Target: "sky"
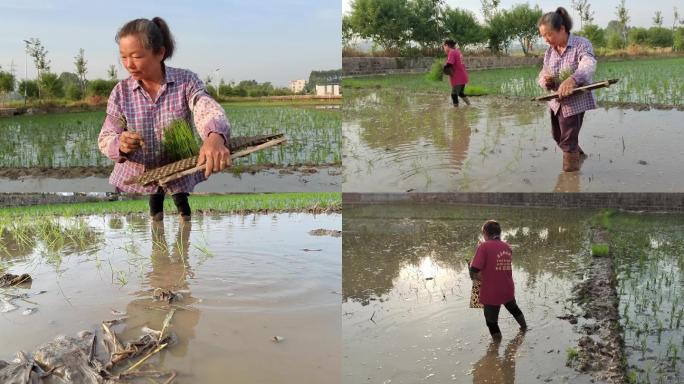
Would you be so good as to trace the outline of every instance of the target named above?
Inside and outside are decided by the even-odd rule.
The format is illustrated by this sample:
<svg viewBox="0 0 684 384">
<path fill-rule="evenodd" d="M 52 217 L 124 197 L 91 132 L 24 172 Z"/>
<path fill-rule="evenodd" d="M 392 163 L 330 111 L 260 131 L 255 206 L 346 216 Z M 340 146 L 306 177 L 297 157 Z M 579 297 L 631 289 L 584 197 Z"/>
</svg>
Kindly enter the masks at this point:
<svg viewBox="0 0 684 384">
<path fill-rule="evenodd" d="M 673 21 L 673 7 L 677 6 L 680 15 L 680 19 L 684 18 L 684 0 L 678 0 L 626 0 L 626 7 L 631 20 L 627 25 L 647 28 L 653 26 L 653 18 L 656 11 L 661 11 L 664 19 L 663 25 L 671 28 Z M 571 6 L 572 2 L 568 0 L 553 1 L 549 0 L 502 0 L 499 9 L 510 9 L 513 5 L 527 3 L 531 6 L 539 5 L 544 12 L 554 11 L 559 6 L 565 7 L 573 18 L 575 25 L 580 26 L 579 18 Z M 594 23 L 605 28 L 609 21 L 616 19 L 615 11 L 620 0 L 588 0 L 594 13 Z M 482 8 L 480 0 L 446 0 L 446 4 L 453 7 L 470 10 L 482 21 Z M 350 10 L 352 0 L 342 0 L 342 11 L 347 14 Z"/>
<path fill-rule="evenodd" d="M 109 66 L 115 64 L 120 80 L 128 76 L 119 59 L 119 50 L 113 38 L 120 27 L 132 19 L 160 17 L 166 20 L 177 43 L 175 55 L 165 63 L 170 66 L 192 70 L 204 80 L 208 75 L 228 81 L 253 80 L 286 87 L 290 80 L 307 79 L 312 70 L 341 69 L 341 0 L 261 0 L 255 1 L 233 0 L 216 1 L 208 0 L 163 1 L 141 0 L 119 0 L 112 2 L 96 0 L 0 0 L 0 65 L 4 71 L 9 71 L 13 60 L 16 78 L 23 79 L 25 71 L 25 39 L 39 38 L 47 50 L 52 73 L 75 72 L 74 58 L 82 47 L 85 51 L 88 71 L 86 79 L 106 78 Z M 28 70 L 29 78 L 35 77 L 35 68 L 29 56 Z"/>
</svg>

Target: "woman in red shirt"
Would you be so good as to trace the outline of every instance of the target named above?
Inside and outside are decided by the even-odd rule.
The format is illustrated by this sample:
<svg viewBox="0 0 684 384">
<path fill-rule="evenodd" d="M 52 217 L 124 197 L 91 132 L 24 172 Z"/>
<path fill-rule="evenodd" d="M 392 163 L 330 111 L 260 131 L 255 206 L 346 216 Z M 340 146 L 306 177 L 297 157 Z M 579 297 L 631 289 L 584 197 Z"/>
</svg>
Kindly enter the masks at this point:
<svg viewBox="0 0 684 384">
<path fill-rule="evenodd" d="M 460 50 L 456 48 L 456 44 L 454 40 L 448 39 L 444 41 L 443 47 L 444 51 L 447 55 L 447 61 L 444 67 L 444 72 L 449 75 L 452 88 L 451 97 L 454 106 L 458 106 L 459 102 L 458 99 L 459 95 L 468 106 L 470 103 L 464 92 L 465 86 L 468 82 L 468 76 Z"/>
<path fill-rule="evenodd" d="M 503 304 L 519 324 L 522 331 L 527 329 L 526 321 L 522 312 L 516 303 L 514 296 L 514 286 L 511 267 L 512 253 L 510 246 L 500 239 L 501 229 L 499 223 L 493 220 L 489 220 L 482 225 L 482 233 L 485 241 L 478 246 L 475 256 L 470 266 L 470 279 L 481 281 L 480 296 L 480 301 L 484 306 L 484 316 L 492 338 L 501 339 L 501 334 L 498 324 L 499 307 Z"/>
</svg>

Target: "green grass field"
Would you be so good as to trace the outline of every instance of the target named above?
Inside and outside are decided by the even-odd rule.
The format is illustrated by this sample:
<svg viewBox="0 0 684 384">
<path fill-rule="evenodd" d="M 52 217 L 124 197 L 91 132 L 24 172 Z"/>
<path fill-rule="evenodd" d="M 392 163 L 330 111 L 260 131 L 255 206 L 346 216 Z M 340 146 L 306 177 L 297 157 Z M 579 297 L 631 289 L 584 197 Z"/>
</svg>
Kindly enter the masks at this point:
<svg viewBox="0 0 684 384">
<path fill-rule="evenodd" d="M 674 79 L 684 79 L 684 57 L 674 58 L 646 59 L 599 62 L 594 81 L 617 78 L 619 82 L 607 89 L 602 89 L 595 92 L 598 101 L 675 105 L 684 105 L 684 81 L 678 81 Z M 469 71 L 470 81 L 466 87 L 466 95 L 480 95 L 484 94 L 525 97 L 534 97 L 547 93 L 535 83 L 541 67 L 484 70 Z M 428 80 L 425 74 L 399 74 L 393 75 L 360 77 L 343 79 L 343 86 L 347 89 L 364 89 L 393 88 L 427 92 L 450 92 L 450 86 L 446 79 L 440 82 Z"/>
<path fill-rule="evenodd" d="M 339 211 L 341 207 L 341 194 L 337 192 L 323 192 L 321 193 L 294 193 L 254 194 L 204 195 L 191 195 L 189 199 L 192 209 L 196 212 L 205 212 L 235 214 L 246 214 L 256 212 L 315 211 Z M 147 213 L 149 210 L 147 198 L 121 201 L 104 201 L 81 203 L 69 203 L 38 205 L 15 207 L 0 207 L 0 223 L 10 223 L 22 219 L 53 216 L 68 217 L 90 215 L 113 214 Z M 168 198 L 165 201 L 165 210 L 169 212 L 176 212 L 172 199 Z"/>
</svg>

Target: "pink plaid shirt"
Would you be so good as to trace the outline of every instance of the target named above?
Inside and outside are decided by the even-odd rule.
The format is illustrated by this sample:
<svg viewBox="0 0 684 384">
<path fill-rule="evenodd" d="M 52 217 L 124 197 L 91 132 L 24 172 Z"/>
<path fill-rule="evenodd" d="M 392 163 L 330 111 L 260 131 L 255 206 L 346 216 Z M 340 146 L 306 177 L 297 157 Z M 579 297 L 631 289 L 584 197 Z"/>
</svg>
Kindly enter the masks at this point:
<svg viewBox="0 0 684 384">
<path fill-rule="evenodd" d="M 154 101 L 137 81 L 129 77 L 116 85 L 109 97 L 106 117 L 98 139 L 98 145 L 102 153 L 116 162 L 108 182 L 123 192 L 153 193 L 157 190 L 156 186 L 143 187 L 136 184 L 125 185 L 124 181 L 141 174 L 147 169 L 155 168 L 170 163 L 162 150 L 163 131 L 173 120 L 182 119 L 193 122 L 203 141 L 211 132 L 220 133 L 227 141 L 230 136 L 230 125 L 221 106 L 207 94 L 204 86 L 196 74 L 190 71 L 165 66 L 165 82 L 160 89 L 157 97 Z M 143 138 L 145 147 L 127 156 L 119 152 L 119 136 L 124 130 L 121 117 L 125 118 L 127 130 L 138 132 Z M 203 172 L 198 172 L 169 183 L 165 190 L 169 193 L 191 192 L 196 184 L 205 180 Z"/>
<path fill-rule="evenodd" d="M 545 73 L 557 77 L 563 71 L 569 69 L 573 72 L 572 77 L 578 86 L 586 85 L 591 83 L 593 75 L 596 69 L 596 59 L 594 55 L 592 46 L 590 41 L 583 37 L 570 34 L 566 48 L 561 56 L 553 47 L 549 46 L 544 54 L 543 68 L 538 77 L 538 84 L 545 89 L 547 89 L 543 80 Z M 596 104 L 592 91 L 589 91 L 566 97 L 561 100 L 555 99 L 548 101 L 548 106 L 553 110 L 554 114 L 558 113 L 559 107 L 562 111 L 563 116 L 567 117 L 596 108 Z M 549 89 L 555 91 L 558 89 L 558 85 Z"/>
</svg>

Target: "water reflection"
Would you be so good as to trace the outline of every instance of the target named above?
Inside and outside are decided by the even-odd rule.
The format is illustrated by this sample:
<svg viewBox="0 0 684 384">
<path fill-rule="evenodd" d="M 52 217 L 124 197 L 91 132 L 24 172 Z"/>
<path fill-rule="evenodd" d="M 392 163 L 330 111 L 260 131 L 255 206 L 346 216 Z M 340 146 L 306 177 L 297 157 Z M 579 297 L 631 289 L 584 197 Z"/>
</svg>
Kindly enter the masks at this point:
<svg viewBox="0 0 684 384">
<path fill-rule="evenodd" d="M 464 278 L 456 274 L 466 269 L 466 259 L 470 259 L 479 241 L 479 228 L 486 219 L 496 218 L 504 228 L 503 239 L 513 246 L 516 269 L 524 271 L 528 275 L 527 284 L 533 287 L 539 279 L 549 275 L 567 279 L 576 262 L 570 255 L 581 253 L 586 245 L 586 229 L 583 222 L 589 215 L 587 211 L 480 207 L 460 207 L 437 205 L 418 206 L 385 205 L 372 207 L 361 207 L 345 211 L 343 246 L 343 300 L 355 300 L 367 304 L 373 299 L 381 298 L 389 293 L 401 279 L 403 273 L 428 278 L 435 270 L 445 275 L 438 279 L 444 282 L 446 275 L 453 274 L 458 282 Z"/>
<path fill-rule="evenodd" d="M 195 276 L 188 257 L 191 244 L 190 235 L 192 228 L 192 222 L 180 221 L 173 244 L 169 244 L 166 239 L 164 222 L 151 222 L 151 269 L 145 273 L 145 278 L 142 282 L 144 286 L 149 288 L 134 293 L 138 298 L 130 302 L 127 306 L 126 311 L 128 315 L 127 326 L 124 333 L 133 337 L 139 331 L 142 324 L 146 324 L 150 327 L 159 330 L 168 312 L 172 308 L 176 309 L 173 319 L 174 329 L 177 337 L 172 347 L 167 352 L 176 357 L 182 357 L 186 355 L 190 341 L 194 338 L 195 330 L 200 318 L 200 311 L 192 306 L 199 300 L 192 295 L 188 281 Z M 153 290 L 159 288 L 182 294 L 182 300 L 169 304 L 164 301 L 160 301 L 153 298 Z"/>
<path fill-rule="evenodd" d="M 474 368 L 472 373 L 473 377 L 472 383 L 477 384 L 511 384 L 515 383 L 516 356 L 520 347 L 524 341 L 525 333 L 520 331 L 516 336 L 509 341 L 505 348 L 502 357 L 500 354 L 500 348 L 501 342 L 497 341 L 490 342 L 485 354 L 479 361 L 474 364 Z"/>
</svg>

